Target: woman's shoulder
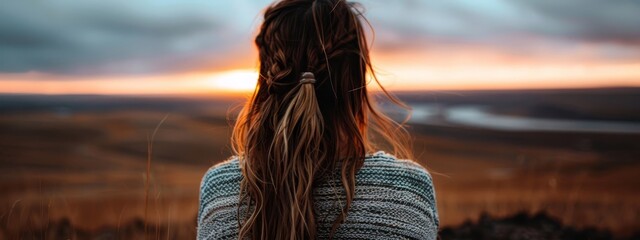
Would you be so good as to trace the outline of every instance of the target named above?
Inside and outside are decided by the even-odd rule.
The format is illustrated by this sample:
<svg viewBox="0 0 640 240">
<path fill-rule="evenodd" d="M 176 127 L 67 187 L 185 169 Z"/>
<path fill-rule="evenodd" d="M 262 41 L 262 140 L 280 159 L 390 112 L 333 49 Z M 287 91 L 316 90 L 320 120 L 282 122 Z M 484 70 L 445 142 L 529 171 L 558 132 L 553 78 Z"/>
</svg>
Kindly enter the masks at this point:
<svg viewBox="0 0 640 240">
<path fill-rule="evenodd" d="M 379 171 L 386 172 L 390 174 L 394 174 L 406 176 L 411 177 L 416 177 L 425 178 L 426 181 L 431 182 L 432 180 L 431 176 L 428 170 L 423 166 L 417 162 L 411 159 L 404 159 L 398 158 L 394 155 L 388 153 L 384 151 L 379 151 L 372 154 L 368 154 L 365 159 L 363 167 L 364 170 Z"/>
<path fill-rule="evenodd" d="M 237 156 L 232 156 L 227 159 L 212 166 L 208 169 L 205 175 L 205 176 L 218 174 L 221 173 L 232 171 L 239 171 L 239 160 Z"/>
<path fill-rule="evenodd" d="M 225 194 L 229 191 L 235 190 L 236 186 L 239 182 L 242 176 L 239 164 L 239 159 L 235 156 L 234 156 L 213 166 L 208 169 L 202 178 L 200 188 L 201 197 L 204 201 L 209 198 L 214 198 L 218 195 Z"/>
<path fill-rule="evenodd" d="M 365 182 L 371 181 L 385 184 L 390 186 L 413 191 L 430 200 L 435 198 L 434 193 L 432 176 L 427 169 L 420 164 L 410 159 L 401 159 L 391 154 L 381 151 L 375 153 L 367 156 L 363 166 L 358 173 L 358 177 Z"/>
<path fill-rule="evenodd" d="M 432 220 L 436 227 L 439 225 L 438 215 L 437 211 L 435 191 L 432 177 L 428 170 L 416 161 L 409 159 L 402 159 L 383 151 L 379 151 L 366 157 L 364 165 L 357 175 L 363 184 L 374 184 L 389 187 L 398 195 L 397 198 L 402 198 L 402 195 L 410 199 L 415 199 L 414 203 L 420 205 L 419 208 L 426 210 L 427 214 Z"/>
<path fill-rule="evenodd" d="M 203 182 L 219 181 L 224 179 L 228 177 L 233 177 L 234 175 L 241 174 L 239 164 L 239 159 L 235 156 L 233 156 L 223 161 L 214 165 L 207 170 L 202 179 Z"/>
</svg>

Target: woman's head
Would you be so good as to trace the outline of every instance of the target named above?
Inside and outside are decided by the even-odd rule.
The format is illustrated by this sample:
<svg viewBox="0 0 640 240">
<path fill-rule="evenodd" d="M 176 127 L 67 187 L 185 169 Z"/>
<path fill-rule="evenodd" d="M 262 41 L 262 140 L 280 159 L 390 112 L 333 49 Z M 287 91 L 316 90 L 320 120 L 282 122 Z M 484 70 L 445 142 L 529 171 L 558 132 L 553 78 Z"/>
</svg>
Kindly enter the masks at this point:
<svg viewBox="0 0 640 240">
<path fill-rule="evenodd" d="M 366 91 L 364 78 L 368 59 L 368 53 L 363 31 L 358 14 L 354 9 L 352 4 L 345 1 L 329 0 L 312 1 L 308 0 L 281 1 L 267 9 L 264 15 L 264 21 L 255 40 L 259 52 L 260 64 L 260 71 L 259 86 L 266 88 L 265 93 L 280 94 L 288 92 L 297 85 L 301 72 L 313 72 L 319 81 L 316 85 L 318 96 L 334 102 L 336 98 L 352 97 L 346 94 L 355 95 Z M 342 81 L 332 78 L 345 76 L 349 77 Z"/>
<path fill-rule="evenodd" d="M 377 147 L 368 137 L 370 131 L 399 156 L 410 157 L 407 134 L 401 126 L 377 111 L 367 92 L 367 75 L 373 75 L 363 24 L 364 19 L 355 4 L 342 0 L 281 0 L 268 7 L 264 14 L 264 21 L 254 42 L 259 50 L 260 73 L 256 90 L 241 113 L 234 129 L 234 149 L 240 157 L 244 177 L 242 183 L 243 200 L 255 206 L 241 223 L 241 236 L 263 239 L 268 238 L 308 239 L 315 237 L 316 229 L 312 190 L 313 186 L 323 180 L 331 170 L 339 168 L 347 200 L 342 213 L 336 218 L 332 232 L 345 217 L 353 196 L 355 184 L 355 174 L 362 165 L 366 154 L 375 151 Z M 313 73 L 315 83 L 300 83 L 304 72 Z M 387 94 L 394 101 L 401 102 Z"/>
</svg>

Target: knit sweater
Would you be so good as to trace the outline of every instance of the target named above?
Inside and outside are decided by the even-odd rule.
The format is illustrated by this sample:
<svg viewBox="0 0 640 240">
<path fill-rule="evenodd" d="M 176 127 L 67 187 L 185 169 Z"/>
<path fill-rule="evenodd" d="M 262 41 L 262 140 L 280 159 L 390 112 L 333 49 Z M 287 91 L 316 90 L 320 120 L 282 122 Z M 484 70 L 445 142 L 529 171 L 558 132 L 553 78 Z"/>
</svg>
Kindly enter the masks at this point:
<svg viewBox="0 0 640 240">
<path fill-rule="evenodd" d="M 355 195 L 345 220 L 337 229 L 333 239 L 436 239 L 439 223 L 432 178 L 425 168 L 410 160 L 398 159 L 392 155 L 380 151 L 366 156 L 363 167 L 356 173 Z M 197 239 L 238 239 L 238 210 L 241 175 L 237 157 L 226 161 L 210 168 L 203 177 L 200 188 L 200 200 L 197 221 Z M 337 172 L 335 178 L 318 185 L 314 190 L 314 203 L 317 225 L 317 239 L 328 239 L 332 224 L 346 198 Z M 247 209 L 243 206 L 240 213 Z"/>
</svg>

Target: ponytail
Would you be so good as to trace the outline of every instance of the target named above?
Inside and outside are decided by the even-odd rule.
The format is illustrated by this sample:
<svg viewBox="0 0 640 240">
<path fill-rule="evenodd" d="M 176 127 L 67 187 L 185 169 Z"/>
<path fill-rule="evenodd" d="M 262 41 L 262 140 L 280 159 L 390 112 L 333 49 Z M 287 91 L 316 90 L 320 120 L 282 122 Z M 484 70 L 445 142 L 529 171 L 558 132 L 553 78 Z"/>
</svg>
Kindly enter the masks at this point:
<svg viewBox="0 0 640 240">
<path fill-rule="evenodd" d="M 267 106 L 259 111 L 278 113 L 273 115 L 265 114 L 261 118 L 249 119 L 242 113 L 239 120 L 240 128 L 234 134 L 237 143 L 263 143 L 263 147 L 254 146 L 238 145 L 239 149 L 245 149 L 241 162 L 243 174 L 245 178 L 241 185 L 241 189 L 249 194 L 242 197 L 241 201 L 248 201 L 256 206 L 246 220 L 240 227 L 240 239 L 249 236 L 253 239 L 264 239 L 268 236 L 278 239 L 314 239 L 316 235 L 316 223 L 313 208 L 313 185 L 321 168 L 320 160 L 325 159 L 325 153 L 320 147 L 323 143 L 324 122 L 315 92 L 315 77 L 313 73 L 305 72 L 295 86 L 284 97 L 278 109 L 272 109 Z M 264 121 L 273 123 L 272 130 L 264 129 L 251 133 L 240 129 L 247 129 L 265 125 Z M 268 227 L 271 223 L 287 227 Z M 250 149 L 264 149 L 268 150 L 264 152 Z"/>
<path fill-rule="evenodd" d="M 284 198 L 280 202 L 289 206 L 283 206 L 282 213 L 285 219 L 285 226 L 289 226 L 289 233 L 277 233 L 297 239 L 309 239 L 315 236 L 316 225 L 313 210 L 313 185 L 315 176 L 318 171 L 318 159 L 324 159 L 318 147 L 321 143 L 324 124 L 314 89 L 315 78 L 312 73 L 306 72 L 292 93 L 289 103 L 285 108 L 284 114 L 276 126 L 274 140 L 269 150 L 273 155 L 275 168 L 281 170 L 276 172 L 274 177 L 276 181 L 272 183 L 277 196 Z"/>
</svg>

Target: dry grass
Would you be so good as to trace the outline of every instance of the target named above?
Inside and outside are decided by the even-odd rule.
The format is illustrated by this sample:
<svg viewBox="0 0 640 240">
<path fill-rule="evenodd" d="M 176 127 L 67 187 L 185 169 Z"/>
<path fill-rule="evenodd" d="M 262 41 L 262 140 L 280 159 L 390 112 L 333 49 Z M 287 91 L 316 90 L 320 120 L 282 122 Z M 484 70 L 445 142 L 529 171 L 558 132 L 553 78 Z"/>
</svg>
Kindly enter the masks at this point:
<svg viewBox="0 0 640 240">
<path fill-rule="evenodd" d="M 0 239 L 54 239 L 66 236 L 73 239 L 96 238 L 116 239 L 125 238 L 140 238 L 145 235 L 144 225 L 148 223 L 148 237 L 152 239 L 185 239 L 194 237 L 200 179 L 209 166 L 228 157 L 229 130 L 224 111 L 217 110 L 196 115 L 171 114 L 156 133 L 153 148 L 153 158 L 147 175 L 147 139 L 166 112 L 138 112 L 78 113 L 66 118 L 44 113 L 32 114 L 14 114 L 0 116 L 0 233 Z M 640 171 L 638 150 L 612 149 L 593 147 L 589 149 L 574 148 L 546 142 L 547 137 L 533 134 L 524 136 L 526 142 L 496 141 L 492 132 L 471 133 L 467 130 L 418 128 L 413 130 L 416 135 L 416 154 L 434 173 L 439 212 L 443 226 L 457 225 L 468 219 L 476 219 L 482 211 L 502 217 L 521 210 L 532 212 L 543 210 L 572 226 L 595 226 L 623 234 L 640 228 L 640 193 L 636 190 L 640 181 L 636 176 Z M 558 141 L 575 141 L 575 136 L 557 135 Z M 148 176 L 149 182 L 148 204 L 145 204 L 145 184 Z M 466 134 L 485 136 L 481 138 L 465 138 Z"/>
<path fill-rule="evenodd" d="M 626 235 L 636 231 L 640 225 L 640 193 L 636 190 L 640 180 L 635 177 L 640 171 L 640 162 L 634 161 L 639 155 L 638 150 L 612 151 L 621 158 L 613 160 L 606 150 L 588 150 L 584 151 L 554 146 L 529 146 L 507 142 L 479 141 L 453 137 L 436 137 L 418 136 L 416 143 L 417 149 L 425 149 L 419 160 L 429 166 L 433 172 L 437 193 L 438 208 L 443 225 L 458 225 L 469 219 L 477 219 L 483 211 L 495 216 L 507 216 L 522 211 L 532 213 L 543 211 L 560 219 L 564 224 L 580 228 L 592 226 L 609 230 L 621 235 Z"/>
</svg>

